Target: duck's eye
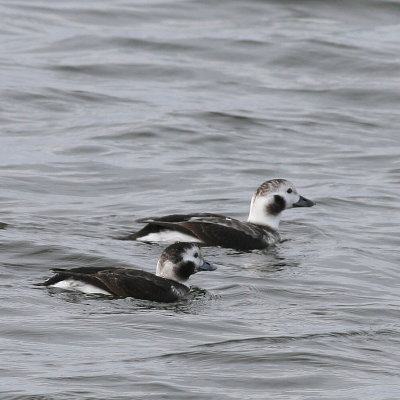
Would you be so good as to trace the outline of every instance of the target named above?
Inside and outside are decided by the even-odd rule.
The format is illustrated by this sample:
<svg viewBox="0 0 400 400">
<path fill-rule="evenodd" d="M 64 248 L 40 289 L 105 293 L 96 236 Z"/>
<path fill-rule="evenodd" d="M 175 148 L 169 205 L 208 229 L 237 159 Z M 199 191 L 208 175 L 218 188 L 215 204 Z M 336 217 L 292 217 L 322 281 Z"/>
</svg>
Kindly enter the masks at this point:
<svg viewBox="0 0 400 400">
<path fill-rule="evenodd" d="M 287 193 L 292 193 L 293 191 L 290 187 L 287 191 Z"/>
<path fill-rule="evenodd" d="M 197 251 L 194 255 L 195 258 L 198 258 L 198 254 Z"/>
</svg>

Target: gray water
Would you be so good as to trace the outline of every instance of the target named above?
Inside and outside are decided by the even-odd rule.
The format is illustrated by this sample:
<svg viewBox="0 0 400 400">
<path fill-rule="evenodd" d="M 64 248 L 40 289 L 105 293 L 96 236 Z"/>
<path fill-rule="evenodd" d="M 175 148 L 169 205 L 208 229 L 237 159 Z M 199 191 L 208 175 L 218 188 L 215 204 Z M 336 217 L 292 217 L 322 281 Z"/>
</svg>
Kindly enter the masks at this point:
<svg viewBox="0 0 400 400">
<path fill-rule="evenodd" d="M 398 400 L 400 396 L 400 274 L 399 233 L 400 211 L 400 1 L 228 1 L 148 0 L 86 1 L 2 0 L 0 4 L 0 133 L 0 295 L 0 399 L 179 399 Z M 139 228 L 136 218 L 180 212 L 215 212 L 246 220 L 252 193 L 261 182 L 276 177 L 291 179 L 303 195 L 317 202 L 315 208 L 287 210 L 280 228 L 284 242 L 269 251 L 239 252 L 227 249 L 204 247 L 205 258 L 219 266 L 218 271 L 192 276 L 193 289 L 187 299 L 168 305 L 130 299 L 111 299 L 34 286 L 50 276 L 50 267 L 125 266 L 152 271 L 164 246 L 115 240 L 120 236 Z"/>
</svg>

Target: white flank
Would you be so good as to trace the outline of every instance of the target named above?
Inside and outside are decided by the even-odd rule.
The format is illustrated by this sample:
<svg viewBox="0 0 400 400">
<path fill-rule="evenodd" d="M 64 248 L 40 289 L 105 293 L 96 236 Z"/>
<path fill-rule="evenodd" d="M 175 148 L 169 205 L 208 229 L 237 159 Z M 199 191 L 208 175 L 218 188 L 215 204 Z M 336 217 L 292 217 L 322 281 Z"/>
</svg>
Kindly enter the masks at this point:
<svg viewBox="0 0 400 400">
<path fill-rule="evenodd" d="M 201 243 L 201 241 L 194 237 L 180 232 L 169 230 L 170 231 L 165 231 L 157 233 L 151 233 L 145 236 L 136 239 L 137 241 L 150 242 L 172 242 L 170 243 L 179 242 L 190 242 Z"/>
<path fill-rule="evenodd" d="M 86 294 L 103 294 L 110 295 L 112 294 L 104 290 L 93 285 L 82 282 L 81 281 L 69 278 L 70 279 L 63 280 L 53 285 L 49 285 L 52 287 L 55 287 L 63 289 L 80 291 Z"/>
</svg>

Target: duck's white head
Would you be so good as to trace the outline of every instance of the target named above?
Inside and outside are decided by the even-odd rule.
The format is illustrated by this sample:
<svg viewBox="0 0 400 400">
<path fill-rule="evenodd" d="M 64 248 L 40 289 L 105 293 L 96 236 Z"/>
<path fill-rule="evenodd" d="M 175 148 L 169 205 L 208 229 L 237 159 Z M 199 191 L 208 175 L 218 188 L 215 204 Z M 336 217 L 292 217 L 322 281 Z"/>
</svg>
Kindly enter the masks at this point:
<svg viewBox="0 0 400 400">
<path fill-rule="evenodd" d="M 161 255 L 157 265 L 156 275 L 165 278 L 173 280 L 182 283 L 186 282 L 192 274 L 194 274 L 200 271 L 211 271 L 216 269 L 217 267 L 205 261 L 197 244 L 193 243 L 179 242 L 181 243 L 174 243 L 166 248 Z"/>
<path fill-rule="evenodd" d="M 248 222 L 268 226 L 276 230 L 278 229 L 282 211 L 294 207 L 311 207 L 316 204 L 312 201 L 305 198 L 298 193 L 296 188 L 290 181 L 283 179 L 272 179 L 260 185 L 252 197 Z"/>
</svg>

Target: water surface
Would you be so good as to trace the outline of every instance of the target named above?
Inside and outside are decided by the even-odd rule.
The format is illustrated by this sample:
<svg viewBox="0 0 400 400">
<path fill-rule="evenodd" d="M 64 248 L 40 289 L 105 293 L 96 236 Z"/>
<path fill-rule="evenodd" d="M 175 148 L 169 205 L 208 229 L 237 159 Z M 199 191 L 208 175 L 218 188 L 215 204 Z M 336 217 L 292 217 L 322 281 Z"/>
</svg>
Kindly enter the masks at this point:
<svg viewBox="0 0 400 400">
<path fill-rule="evenodd" d="M 62 1 L 21 0 L 0 2 L 1 88 L 0 105 L 0 233 L 1 335 L 0 398 L 5 399 L 221 399 L 396 400 L 400 398 L 399 285 L 400 103 L 400 4 L 395 1 L 219 1 Z M 119 236 L 138 228 L 135 218 L 179 212 L 215 212 L 246 220 L 252 193 L 261 182 L 278 176 L 292 180 L 303 195 L 316 201 L 317 207 L 286 211 L 281 227 L 284 242 L 269 250 L 245 253 L 219 248 L 204 248 L 205 257 L 220 266 L 216 272 L 195 275 L 190 281 L 194 287 L 188 299 L 169 305 L 126 299 L 110 299 L 41 288 L 33 285 L 49 276 L 49 268 L 87 266 L 127 266 L 152 271 L 164 246 L 115 240 Z"/>
</svg>

